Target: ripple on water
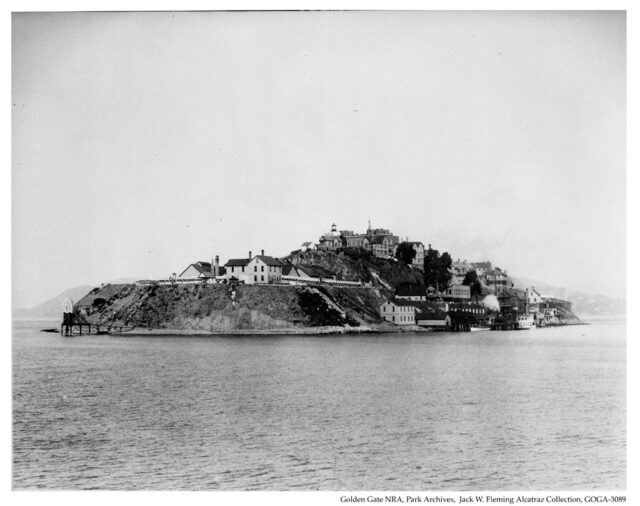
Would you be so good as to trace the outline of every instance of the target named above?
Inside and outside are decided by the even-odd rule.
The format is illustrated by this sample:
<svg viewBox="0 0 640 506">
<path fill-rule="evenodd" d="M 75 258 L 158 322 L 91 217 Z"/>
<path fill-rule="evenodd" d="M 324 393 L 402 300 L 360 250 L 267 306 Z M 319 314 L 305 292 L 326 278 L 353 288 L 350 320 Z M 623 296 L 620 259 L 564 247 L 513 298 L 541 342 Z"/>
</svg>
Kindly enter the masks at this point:
<svg viewBox="0 0 640 506">
<path fill-rule="evenodd" d="M 15 488 L 88 489 L 331 490 L 624 489 L 626 463 L 625 326 L 593 326 L 579 328 L 539 329 L 535 337 L 505 332 L 478 337 L 471 334 L 366 336 L 255 338 L 211 338 L 113 339 L 96 335 L 71 341 L 24 326 L 13 340 L 13 479 Z"/>
</svg>

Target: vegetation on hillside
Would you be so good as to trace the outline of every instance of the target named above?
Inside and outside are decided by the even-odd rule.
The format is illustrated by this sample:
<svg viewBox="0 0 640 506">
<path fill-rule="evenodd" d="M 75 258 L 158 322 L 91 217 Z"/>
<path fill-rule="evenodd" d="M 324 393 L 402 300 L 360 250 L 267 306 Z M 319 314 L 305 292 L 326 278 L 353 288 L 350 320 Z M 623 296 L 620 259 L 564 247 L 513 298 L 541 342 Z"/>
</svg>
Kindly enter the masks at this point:
<svg viewBox="0 0 640 506">
<path fill-rule="evenodd" d="M 187 329 L 220 332 L 254 328 L 260 330 L 300 327 L 377 325 L 382 322 L 376 310 L 383 300 L 378 291 L 364 288 L 314 287 L 279 285 L 242 285 L 235 287 L 235 304 L 232 297 L 232 288 L 227 285 L 208 285 L 202 284 L 170 285 L 150 284 L 142 285 L 129 284 L 125 285 L 107 285 L 92 291 L 79 301 L 76 307 L 91 324 L 110 328 Z"/>
</svg>

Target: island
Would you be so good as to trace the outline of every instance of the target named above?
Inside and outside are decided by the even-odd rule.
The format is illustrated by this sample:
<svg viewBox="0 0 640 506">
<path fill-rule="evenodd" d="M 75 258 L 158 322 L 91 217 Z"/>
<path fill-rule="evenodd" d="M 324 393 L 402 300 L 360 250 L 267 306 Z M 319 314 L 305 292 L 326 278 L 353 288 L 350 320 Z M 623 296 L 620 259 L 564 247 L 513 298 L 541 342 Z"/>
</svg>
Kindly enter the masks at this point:
<svg viewBox="0 0 640 506">
<path fill-rule="evenodd" d="M 141 280 L 134 283 L 108 284 L 95 288 L 65 310 L 60 331 L 68 334 L 81 333 L 201 335 L 224 334 L 310 334 L 335 333 L 506 330 L 583 323 L 571 310 L 571 302 L 540 294 L 534 287 L 518 288 L 505 271 L 487 261 L 477 262 L 453 261 L 449 253 L 442 253 L 418 241 L 402 241 L 387 229 L 372 229 L 371 224 L 363 235 L 345 230 L 338 231 L 335 225 L 314 244 L 309 241 L 282 258 L 259 254 L 230 259 L 222 266 L 217 255 L 213 260 L 192 262 L 179 274 L 174 273 L 165 279 Z"/>
</svg>

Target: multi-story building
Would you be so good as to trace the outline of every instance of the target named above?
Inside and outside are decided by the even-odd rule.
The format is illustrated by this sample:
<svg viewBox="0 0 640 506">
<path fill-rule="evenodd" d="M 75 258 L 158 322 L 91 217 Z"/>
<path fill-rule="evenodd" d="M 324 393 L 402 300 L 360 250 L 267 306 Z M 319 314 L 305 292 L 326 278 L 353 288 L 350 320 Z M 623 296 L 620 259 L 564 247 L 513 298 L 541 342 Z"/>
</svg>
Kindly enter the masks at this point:
<svg viewBox="0 0 640 506">
<path fill-rule="evenodd" d="M 514 288 L 506 288 L 499 292 L 497 297 L 500 305 L 500 313 L 528 314 L 528 303 L 527 294 L 525 290 Z"/>
<path fill-rule="evenodd" d="M 224 266 L 226 270 L 226 277 L 228 281 L 241 281 L 247 283 L 249 279 L 249 276 L 247 268 L 252 256 L 250 250 L 248 258 L 243 258 L 229 259 Z"/>
<path fill-rule="evenodd" d="M 456 300 L 457 299 L 462 299 L 466 300 L 470 299 L 470 286 L 458 284 L 453 284 L 455 285 L 451 285 L 445 290 L 444 297 L 447 298 Z"/>
<path fill-rule="evenodd" d="M 394 255 L 396 248 L 400 241 L 398 236 L 393 234 L 389 229 L 377 228 L 372 228 L 370 222 L 365 234 L 360 234 L 356 233 L 352 230 L 341 230 L 338 232 L 335 223 L 331 226 L 331 231 L 326 233 L 321 236 L 316 246 L 317 250 L 328 251 L 335 251 L 341 248 L 362 248 L 369 251 L 376 257 L 390 257 Z M 411 242 L 416 252 L 416 256 L 412 264 L 416 267 L 422 269 L 424 264 L 424 256 L 425 252 L 424 247 L 421 242 Z"/>
<path fill-rule="evenodd" d="M 462 284 L 468 272 L 473 270 L 470 264 L 466 260 L 460 261 L 460 259 L 455 260 L 457 261 L 453 261 L 449 271 L 451 274 L 451 278 L 450 283 L 459 285 Z"/>
<path fill-rule="evenodd" d="M 279 260 L 270 256 L 264 255 L 264 249 L 261 255 L 258 255 L 252 258 L 247 265 L 247 271 L 250 278 L 248 284 L 281 283 L 282 277 L 283 263 Z"/>
<path fill-rule="evenodd" d="M 416 306 L 407 300 L 392 299 L 379 306 L 379 312 L 381 317 L 387 321 L 394 323 L 397 325 L 415 325 L 416 321 Z"/>
<path fill-rule="evenodd" d="M 503 288 L 507 288 L 508 280 L 507 272 L 500 269 L 501 268 L 495 268 L 484 272 L 481 277 L 484 284 L 490 287 L 492 287 L 498 292 Z"/>
<path fill-rule="evenodd" d="M 369 242 L 369 250 L 377 257 L 384 258 L 393 256 L 394 245 L 390 239 L 386 236 L 375 236 Z"/>
</svg>

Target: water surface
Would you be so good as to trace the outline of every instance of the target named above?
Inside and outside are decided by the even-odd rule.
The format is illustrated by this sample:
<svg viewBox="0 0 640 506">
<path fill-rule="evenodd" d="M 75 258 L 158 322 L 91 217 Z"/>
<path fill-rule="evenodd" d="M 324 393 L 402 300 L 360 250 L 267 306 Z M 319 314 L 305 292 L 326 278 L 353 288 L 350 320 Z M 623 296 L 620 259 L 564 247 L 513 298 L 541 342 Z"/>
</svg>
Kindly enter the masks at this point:
<svg viewBox="0 0 640 506">
<path fill-rule="evenodd" d="M 15 322 L 13 341 L 13 488 L 89 489 L 376 490 L 518 490 L 623 489 L 626 485 L 625 325 L 614 323 L 513 332 L 436 333 L 345 336 L 124 337 L 88 336 L 69 338 L 37 331 L 46 324 Z"/>
</svg>

